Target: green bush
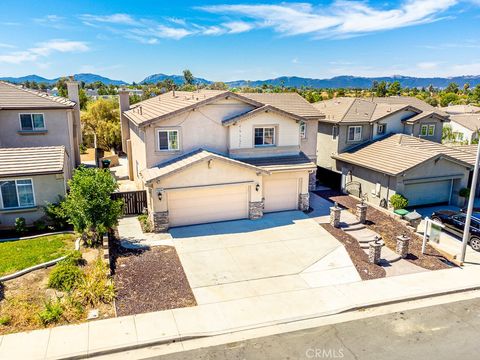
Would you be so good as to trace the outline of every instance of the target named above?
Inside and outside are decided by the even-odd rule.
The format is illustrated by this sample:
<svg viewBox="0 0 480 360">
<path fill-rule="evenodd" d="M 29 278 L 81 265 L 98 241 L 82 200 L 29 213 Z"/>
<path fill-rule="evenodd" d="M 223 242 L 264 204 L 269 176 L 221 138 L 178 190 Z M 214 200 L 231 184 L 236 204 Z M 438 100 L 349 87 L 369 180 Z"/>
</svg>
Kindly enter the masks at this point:
<svg viewBox="0 0 480 360">
<path fill-rule="evenodd" d="M 390 204 L 393 206 L 394 210 L 403 209 L 407 207 L 408 205 L 408 199 L 406 199 L 403 195 L 399 194 L 395 194 L 390 197 Z"/>
<path fill-rule="evenodd" d="M 21 217 L 19 217 L 15 219 L 15 231 L 20 234 L 23 234 L 27 232 L 26 222 L 25 218 Z"/>
<path fill-rule="evenodd" d="M 63 313 L 63 307 L 60 301 L 57 299 L 56 301 L 50 300 L 46 301 L 44 305 L 44 309 L 38 314 L 43 325 L 47 325 L 53 323 L 55 323 L 59 321 Z"/>
<path fill-rule="evenodd" d="M 33 224 L 36 230 L 37 229 L 38 231 L 42 231 L 46 229 L 47 227 L 46 222 L 40 219 L 35 221 L 34 220 Z"/>
<path fill-rule="evenodd" d="M 467 198 L 470 196 L 470 189 L 468 188 L 462 188 L 461 190 L 460 188 L 459 195 L 460 197 Z"/>
<path fill-rule="evenodd" d="M 148 215 L 144 214 L 138 216 L 138 219 L 141 225 L 142 230 L 147 233 L 153 231 L 153 227 L 148 217 Z"/>
<path fill-rule="evenodd" d="M 48 203 L 42 208 L 53 230 L 57 230 L 64 229 L 68 224 L 68 218 L 66 214 L 61 205 L 63 198 L 59 197 L 59 203 Z"/>
<path fill-rule="evenodd" d="M 68 261 L 66 262 L 59 262 L 51 272 L 49 276 L 48 287 L 62 291 L 68 292 L 74 289 L 80 281 L 82 277 L 82 272 L 79 267 Z"/>
<path fill-rule="evenodd" d="M 67 255 L 67 257 L 63 260 L 58 263 L 61 264 L 66 264 L 78 266 L 83 264 L 84 260 L 80 251 L 78 250 L 71 250 Z"/>
<path fill-rule="evenodd" d="M 78 301 L 87 306 L 95 306 L 101 303 L 109 303 L 113 301 L 115 297 L 115 287 L 109 275 L 107 266 L 99 256 L 95 262 L 87 267 L 75 290 L 75 296 Z"/>
<path fill-rule="evenodd" d="M 0 326 L 7 326 L 9 325 L 11 321 L 11 317 L 6 315 L 5 316 L 1 316 L 0 319 Z"/>
</svg>

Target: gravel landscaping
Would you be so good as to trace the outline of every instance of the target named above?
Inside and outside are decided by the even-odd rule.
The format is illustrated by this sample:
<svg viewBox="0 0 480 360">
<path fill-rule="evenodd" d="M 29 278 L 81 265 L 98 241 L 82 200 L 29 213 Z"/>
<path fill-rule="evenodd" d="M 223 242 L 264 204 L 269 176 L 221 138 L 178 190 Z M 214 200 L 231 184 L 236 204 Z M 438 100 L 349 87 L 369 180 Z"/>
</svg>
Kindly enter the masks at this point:
<svg viewBox="0 0 480 360">
<path fill-rule="evenodd" d="M 168 246 L 161 246 L 153 247 L 147 250 L 127 250 L 119 246 L 118 242 L 114 242 L 112 248 L 114 275 L 114 279 L 117 290 L 116 305 L 117 315 L 122 316 L 183 307 L 196 306 L 196 301 L 174 247 Z"/>
<path fill-rule="evenodd" d="M 451 267 L 446 259 L 437 251 L 427 244 L 426 254 L 422 254 L 421 250 L 422 246 L 422 238 L 415 233 L 403 224 L 392 217 L 386 214 L 381 211 L 369 206 L 367 212 L 367 221 L 366 226 L 380 235 L 388 248 L 395 250 L 396 246 L 396 237 L 400 235 L 405 234 L 411 238 L 409 250 L 409 256 L 405 259 L 416 265 L 429 270 L 437 270 L 449 268 Z M 354 213 L 359 201 L 351 196 L 342 194 L 336 191 L 319 191 L 315 193 L 324 198 L 337 203 Z"/>
</svg>

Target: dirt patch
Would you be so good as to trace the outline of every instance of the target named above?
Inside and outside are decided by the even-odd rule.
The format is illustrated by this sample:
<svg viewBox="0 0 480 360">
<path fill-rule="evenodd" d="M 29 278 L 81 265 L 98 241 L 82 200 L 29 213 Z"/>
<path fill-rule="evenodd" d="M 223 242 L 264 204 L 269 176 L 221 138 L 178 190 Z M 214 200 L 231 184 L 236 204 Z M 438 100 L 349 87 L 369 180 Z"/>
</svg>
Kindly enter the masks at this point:
<svg viewBox="0 0 480 360">
<path fill-rule="evenodd" d="M 405 234 L 410 237 L 409 254 L 406 259 L 416 265 L 429 270 L 438 270 L 452 267 L 447 264 L 447 260 L 437 251 L 427 244 L 426 250 L 426 254 L 422 254 L 421 250 L 422 246 L 422 238 L 399 221 L 381 211 L 369 206 L 367 212 L 367 221 L 366 226 L 380 235 L 389 249 L 395 251 L 396 245 L 396 237 L 400 235 Z M 347 195 L 334 191 L 318 191 L 316 194 L 340 205 L 354 213 L 359 200 Z"/>
<path fill-rule="evenodd" d="M 344 245 L 348 253 L 362 280 L 368 280 L 386 277 L 386 274 L 384 268 L 378 265 L 370 263 L 368 260 L 368 256 L 360 246 L 360 244 L 352 236 L 340 229 L 334 227 L 329 224 L 319 224 Z"/>
<path fill-rule="evenodd" d="M 116 308 L 118 316 L 122 316 L 183 307 L 195 306 L 196 302 L 175 248 L 170 246 L 160 246 L 142 251 L 132 251 L 123 249 L 115 241 L 113 253 L 114 280 L 117 289 Z"/>
</svg>

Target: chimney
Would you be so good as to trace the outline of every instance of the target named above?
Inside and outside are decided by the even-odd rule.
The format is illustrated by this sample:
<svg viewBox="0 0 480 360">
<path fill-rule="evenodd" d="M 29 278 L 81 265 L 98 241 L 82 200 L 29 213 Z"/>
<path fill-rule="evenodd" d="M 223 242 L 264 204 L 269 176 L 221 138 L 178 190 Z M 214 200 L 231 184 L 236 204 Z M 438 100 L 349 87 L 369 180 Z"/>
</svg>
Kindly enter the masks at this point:
<svg viewBox="0 0 480 360">
<path fill-rule="evenodd" d="M 122 147 L 122 151 L 126 153 L 127 151 L 127 145 L 126 141 L 130 139 L 129 122 L 128 118 L 124 114 L 124 112 L 129 110 L 130 108 L 129 92 L 125 89 L 119 89 L 118 93 L 119 99 L 120 115 L 121 129 Z"/>
<path fill-rule="evenodd" d="M 73 129 L 72 140 L 72 151 L 74 152 L 74 156 L 72 158 L 76 167 L 81 164 L 80 156 L 80 146 L 82 143 L 82 137 L 80 117 L 80 110 L 79 87 L 79 82 L 75 81 L 73 76 L 70 76 L 66 83 L 67 87 L 68 98 L 76 104 L 73 109 L 72 114 L 72 125 Z"/>
</svg>

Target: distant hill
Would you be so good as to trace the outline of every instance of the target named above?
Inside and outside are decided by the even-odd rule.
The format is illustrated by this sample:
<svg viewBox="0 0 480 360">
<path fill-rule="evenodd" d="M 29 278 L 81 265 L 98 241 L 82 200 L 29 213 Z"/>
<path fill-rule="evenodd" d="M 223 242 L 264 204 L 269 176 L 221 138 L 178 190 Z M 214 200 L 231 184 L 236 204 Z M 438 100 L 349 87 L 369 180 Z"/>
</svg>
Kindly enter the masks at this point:
<svg viewBox="0 0 480 360">
<path fill-rule="evenodd" d="M 468 82 L 472 88 L 480 83 L 480 75 L 449 77 L 438 77 L 424 78 L 396 75 L 387 77 L 368 77 L 346 76 L 339 76 L 328 79 L 319 79 L 299 77 L 289 77 L 285 76 L 272 79 L 248 81 L 250 80 L 241 80 L 226 82 L 229 87 L 243 87 L 247 86 L 260 87 L 265 84 L 274 86 L 324 88 L 371 88 L 373 81 L 383 81 L 388 82 L 399 81 L 402 87 L 427 87 L 431 85 L 438 88 L 446 88 L 450 82 L 455 82 L 461 87 Z M 128 83 L 121 80 L 114 80 L 95 74 L 83 73 L 74 75 L 75 79 L 86 83 L 90 83 L 100 81 L 107 85 L 123 85 Z M 155 84 L 168 78 L 172 79 L 176 85 L 180 85 L 184 84 L 184 79 L 182 75 L 168 75 L 160 73 L 148 76 L 139 83 L 142 84 Z M 30 75 L 21 77 L 0 77 L 1 80 L 17 83 L 28 81 L 44 82 L 50 84 L 55 83 L 59 78 L 51 79 L 47 79 L 37 75 Z M 195 78 L 196 84 L 210 84 L 212 81 L 202 78 Z"/>
<path fill-rule="evenodd" d="M 160 73 L 159 74 L 155 74 L 148 76 L 143 80 L 139 83 L 142 84 L 155 84 L 158 82 L 160 82 L 170 78 L 171 79 L 173 80 L 176 85 L 181 85 L 185 83 L 183 75 L 168 75 Z M 212 82 L 202 78 L 195 78 L 195 83 L 198 84 L 209 84 Z"/>
<path fill-rule="evenodd" d="M 113 84 L 114 85 L 120 85 L 127 84 L 126 82 L 119 80 L 113 80 L 99 75 L 87 73 L 83 73 L 79 74 L 75 74 L 74 79 L 78 81 L 83 81 L 86 83 L 92 83 L 97 81 L 101 81 L 103 83 L 107 85 Z M 28 76 L 16 77 L 0 77 L 0 80 L 6 81 L 14 83 L 22 83 L 26 81 L 51 84 L 56 83 L 60 78 L 60 77 L 52 79 L 47 79 L 43 77 L 36 75 L 26 75 Z"/>
</svg>

